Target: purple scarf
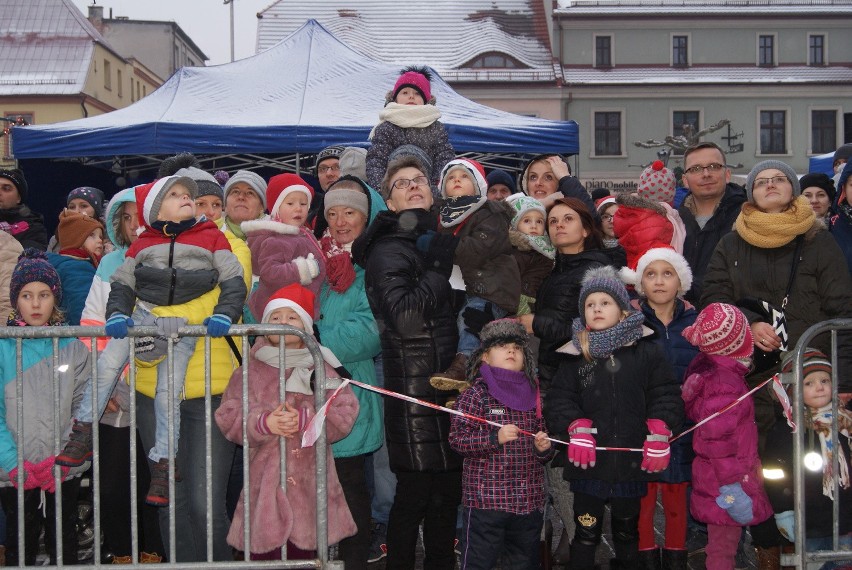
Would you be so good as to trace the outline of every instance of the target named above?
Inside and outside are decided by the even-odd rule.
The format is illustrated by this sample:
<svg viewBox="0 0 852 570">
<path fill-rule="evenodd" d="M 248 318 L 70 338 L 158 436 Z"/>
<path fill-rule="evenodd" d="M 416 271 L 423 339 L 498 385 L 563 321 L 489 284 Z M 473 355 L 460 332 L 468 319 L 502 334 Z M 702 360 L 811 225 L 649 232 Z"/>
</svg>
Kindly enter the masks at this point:
<svg viewBox="0 0 852 570">
<path fill-rule="evenodd" d="M 484 363 L 480 367 L 480 374 L 488 388 L 489 394 L 501 403 L 514 410 L 521 411 L 528 411 L 537 407 L 538 391 L 523 371 L 515 371 L 499 368 L 493 368 Z"/>
</svg>

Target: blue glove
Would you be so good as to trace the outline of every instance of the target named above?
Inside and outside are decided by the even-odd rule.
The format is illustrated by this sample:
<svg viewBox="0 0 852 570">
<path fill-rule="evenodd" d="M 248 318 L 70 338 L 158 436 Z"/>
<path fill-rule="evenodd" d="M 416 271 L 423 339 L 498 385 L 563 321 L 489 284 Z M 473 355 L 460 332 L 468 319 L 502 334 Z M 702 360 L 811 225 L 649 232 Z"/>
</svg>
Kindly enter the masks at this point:
<svg viewBox="0 0 852 570">
<path fill-rule="evenodd" d="M 741 484 L 739 482 L 727 485 L 724 485 L 719 488 L 720 494 L 716 499 L 716 504 L 721 508 L 727 511 L 730 517 L 739 524 L 744 525 L 749 523 L 753 518 L 752 500 L 743 490 Z"/>
<path fill-rule="evenodd" d="M 794 511 L 790 510 L 774 515 L 777 527 L 778 527 L 779 531 L 788 541 L 793 542 L 795 541 L 795 524 Z"/>
<path fill-rule="evenodd" d="M 202 323 L 207 326 L 207 334 L 213 337 L 221 337 L 227 334 L 232 323 L 231 319 L 227 315 L 221 314 L 215 314 L 210 317 L 207 317 Z"/>
<path fill-rule="evenodd" d="M 118 313 L 113 313 L 105 323 L 105 334 L 113 338 L 122 339 L 126 337 L 128 333 L 128 328 L 134 326 L 134 321 L 125 315 Z"/>
<path fill-rule="evenodd" d="M 436 232 L 432 230 L 428 230 L 423 234 L 418 237 L 416 241 L 416 248 L 420 251 L 424 253 L 428 251 Z"/>
</svg>

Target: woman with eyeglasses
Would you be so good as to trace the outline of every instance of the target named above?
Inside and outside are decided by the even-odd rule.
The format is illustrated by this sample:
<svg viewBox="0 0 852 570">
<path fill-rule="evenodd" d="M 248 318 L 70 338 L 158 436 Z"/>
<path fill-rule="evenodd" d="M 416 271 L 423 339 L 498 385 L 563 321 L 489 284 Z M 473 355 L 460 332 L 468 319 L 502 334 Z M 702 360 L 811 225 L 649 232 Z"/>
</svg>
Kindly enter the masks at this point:
<svg viewBox="0 0 852 570">
<path fill-rule="evenodd" d="M 799 181 L 793 169 L 781 161 L 767 160 L 754 165 L 745 184 L 748 198 L 736 220 L 734 230 L 722 238 L 711 258 L 705 275 L 701 306 L 716 302 L 732 303 L 741 309 L 750 323 L 757 363 L 762 353 L 779 354 L 776 364 L 749 373 L 746 380 L 753 387 L 780 370 L 780 351 L 793 349 L 800 337 L 810 326 L 829 319 L 852 317 L 852 284 L 839 247 L 821 220 L 817 220 L 807 198 L 802 196 Z M 751 529 L 759 560 L 778 560 L 780 539 L 774 524 L 761 524 Z M 755 412 L 762 451 L 766 435 L 777 419 L 770 388 L 766 387 L 755 394 Z M 852 339 L 839 337 L 840 392 L 852 391 L 848 370 Z M 765 302 L 782 311 L 786 321 L 786 344 L 773 325 L 769 314 L 759 309 L 758 302 Z M 811 345 L 827 354 L 830 349 L 830 336 L 822 335 L 811 341 Z"/>
<path fill-rule="evenodd" d="M 378 327 L 382 349 L 385 388 L 444 407 L 451 394 L 435 390 L 428 382 L 432 374 L 446 369 L 455 356 L 458 338 L 455 315 L 450 304 L 451 291 L 449 280 L 458 239 L 451 234 L 436 234 L 438 218 L 432 209 L 433 199 L 428 179 L 418 158 L 410 154 L 390 161 L 380 189 L 389 211 L 379 212 L 370 225 L 353 243 L 353 259 L 364 268 L 367 297 Z M 461 475 L 462 459 L 449 446 L 450 414 L 393 398 L 384 398 L 385 430 L 390 467 L 397 477 L 397 487 L 388 522 L 386 568 L 407 570 L 415 567 L 415 549 L 420 521 L 424 524 L 425 567 L 452 570 L 455 565 L 454 545 L 457 511 L 462 495 Z"/>
</svg>

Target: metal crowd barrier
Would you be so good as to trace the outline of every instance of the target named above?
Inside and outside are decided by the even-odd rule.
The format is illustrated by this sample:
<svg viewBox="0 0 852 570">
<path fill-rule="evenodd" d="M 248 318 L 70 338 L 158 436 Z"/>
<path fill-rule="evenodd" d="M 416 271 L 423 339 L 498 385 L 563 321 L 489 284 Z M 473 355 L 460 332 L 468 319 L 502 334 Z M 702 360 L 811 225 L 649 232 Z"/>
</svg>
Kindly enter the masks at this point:
<svg viewBox="0 0 852 570">
<path fill-rule="evenodd" d="M 130 342 L 129 372 L 130 397 L 130 487 L 132 558 L 131 568 L 163 568 L 186 569 L 229 568 L 239 569 L 258 568 L 312 568 L 343 570 L 343 562 L 329 560 L 326 462 L 326 452 L 316 452 L 317 493 L 316 502 L 317 559 L 289 562 L 282 550 L 282 561 L 213 561 L 212 516 L 206 516 L 206 561 L 176 562 L 175 500 L 170 500 L 168 529 L 161 528 L 168 562 L 139 565 L 139 505 L 137 487 L 137 429 L 135 343 Z M 91 338 L 92 401 L 97 403 L 97 338 L 104 336 L 104 327 L 0 327 L 0 338 L 16 338 L 16 374 L 17 423 L 19 431 L 23 431 L 22 364 L 22 341 L 26 338 L 48 338 L 53 340 L 53 373 L 54 425 L 59 426 L 59 338 Z M 233 325 L 229 336 L 242 338 L 241 354 L 246 359 L 250 351 L 249 336 L 280 334 L 279 349 L 279 397 L 282 402 L 285 394 L 284 375 L 285 364 L 283 334 L 293 334 L 302 338 L 314 359 L 315 401 L 317 410 L 325 403 L 325 370 L 317 341 L 303 331 L 282 325 Z M 180 336 L 204 337 L 206 507 L 208 515 L 212 512 L 212 473 L 211 430 L 218 429 L 212 418 L 211 389 L 211 340 L 203 326 L 184 326 L 179 331 Z M 98 421 L 93 421 L 93 462 L 94 552 L 91 564 L 76 564 L 78 568 L 101 568 L 101 506 L 99 494 L 101 465 L 98 449 L 99 441 Z M 51 568 L 64 568 L 62 546 L 62 486 L 58 470 L 54 469 L 56 485 L 56 565 Z M 249 448 L 247 440 L 248 386 L 248 366 L 243 366 L 243 480 L 250 481 Z M 23 470 L 18 470 L 18 549 L 19 567 L 23 567 L 25 560 Z M 134 326 L 128 333 L 130 339 L 157 335 L 156 326 Z M 251 544 L 249 494 L 244 494 L 245 545 Z M 282 437 L 279 443 L 281 452 L 280 483 L 285 492 L 287 487 L 285 442 Z M 169 456 L 173 458 L 174 403 L 170 398 L 168 414 L 169 434 Z M 170 461 L 169 485 L 170 497 L 175 498 L 174 461 Z M 324 428 L 315 444 L 319 451 L 326 448 L 326 434 Z M 54 438 L 55 455 L 61 451 L 61 433 L 55 429 Z M 174 369 L 169 365 L 168 383 L 169 393 L 173 393 Z M 174 338 L 167 345 L 167 360 L 173 363 Z M 17 446 L 18 465 L 23 465 L 23 447 Z"/>
<path fill-rule="evenodd" d="M 823 333 L 830 332 L 831 339 L 832 389 L 832 419 L 831 440 L 835 450 L 839 444 L 838 424 L 837 420 L 839 373 L 837 362 L 838 348 L 838 331 L 852 331 L 852 319 L 832 319 L 813 325 L 803 333 L 794 349 L 794 364 L 792 373 L 782 375 L 782 382 L 793 384 L 794 390 L 791 402 L 794 410 L 794 421 L 799 428 L 794 438 L 793 466 L 795 503 L 795 535 L 794 554 L 782 554 L 782 566 L 793 566 L 798 569 L 807 569 L 809 563 L 813 564 L 852 559 L 852 552 L 839 549 L 839 477 L 834 478 L 834 497 L 838 498 L 833 503 L 833 533 L 832 550 L 809 552 L 806 545 L 804 476 L 805 462 L 804 423 L 803 386 L 803 354 L 814 338 Z M 839 473 L 838 462 L 841 454 L 836 452 L 833 456 L 834 466 L 834 473 Z M 850 346 L 844 346 L 845 350 L 850 350 Z"/>
</svg>

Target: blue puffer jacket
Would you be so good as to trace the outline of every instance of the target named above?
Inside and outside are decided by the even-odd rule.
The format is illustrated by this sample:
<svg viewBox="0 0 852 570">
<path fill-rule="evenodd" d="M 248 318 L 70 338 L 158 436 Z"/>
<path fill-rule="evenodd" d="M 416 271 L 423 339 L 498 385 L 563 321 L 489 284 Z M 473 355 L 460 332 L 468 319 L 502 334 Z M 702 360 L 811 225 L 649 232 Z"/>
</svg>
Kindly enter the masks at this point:
<svg viewBox="0 0 852 570">
<path fill-rule="evenodd" d="M 322 285 L 320 306 L 321 314 L 317 324 L 322 344 L 330 349 L 357 381 L 372 385 L 378 385 L 373 359 L 381 350 L 378 328 L 367 298 L 364 278 L 365 270 L 355 264 L 355 280 L 344 292 L 333 291 L 326 280 Z M 359 403 L 359 412 L 355 423 L 349 435 L 332 445 L 333 457 L 351 457 L 373 452 L 381 446 L 384 440 L 384 432 L 382 400 L 379 394 L 360 388 L 352 387 Z M 371 188 L 365 186 L 368 196 L 370 214 L 367 225 L 372 222 L 378 212 L 387 209 L 380 195 Z"/>
<path fill-rule="evenodd" d="M 47 258 L 51 265 L 56 269 L 61 281 L 63 293 L 62 302 L 59 308 L 64 312 L 65 321 L 68 325 L 75 326 L 80 325 L 81 315 L 90 289 L 95 276 L 96 269 L 90 260 L 71 256 L 52 253 L 48 253 Z"/>
<path fill-rule="evenodd" d="M 684 383 L 687 368 L 699 351 L 696 347 L 690 344 L 682 335 L 683 330 L 694 323 L 698 314 L 695 308 L 687 302 L 677 298 L 673 320 L 666 326 L 657 317 L 654 311 L 644 299 L 638 304 L 645 317 L 645 324 L 654 331 L 653 341 L 663 349 L 667 360 L 674 368 L 675 376 L 679 383 Z M 660 482 L 675 483 L 691 481 L 692 464 L 694 457 L 692 446 L 692 433 L 675 441 L 671 447 L 672 456 L 668 468 L 660 474 Z M 692 422 L 685 421 L 683 427 L 676 434 L 692 426 Z"/>
</svg>

